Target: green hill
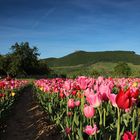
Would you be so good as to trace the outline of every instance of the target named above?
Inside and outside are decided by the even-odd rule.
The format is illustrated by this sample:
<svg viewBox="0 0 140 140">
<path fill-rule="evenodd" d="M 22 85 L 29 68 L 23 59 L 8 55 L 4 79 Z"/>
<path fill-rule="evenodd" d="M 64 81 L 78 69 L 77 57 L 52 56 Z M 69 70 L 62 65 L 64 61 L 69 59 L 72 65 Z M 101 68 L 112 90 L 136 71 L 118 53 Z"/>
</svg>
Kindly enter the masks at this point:
<svg viewBox="0 0 140 140">
<path fill-rule="evenodd" d="M 75 52 L 60 58 L 49 58 L 41 60 L 44 61 L 51 67 L 57 67 L 68 66 L 87 65 L 87 66 L 100 62 L 107 62 L 116 63 L 120 61 L 125 61 L 123 62 L 131 63 L 136 65 L 140 65 L 140 55 L 139 55 L 132 51 L 112 51 L 96 52 L 89 52 L 81 51 L 77 51 Z"/>
</svg>

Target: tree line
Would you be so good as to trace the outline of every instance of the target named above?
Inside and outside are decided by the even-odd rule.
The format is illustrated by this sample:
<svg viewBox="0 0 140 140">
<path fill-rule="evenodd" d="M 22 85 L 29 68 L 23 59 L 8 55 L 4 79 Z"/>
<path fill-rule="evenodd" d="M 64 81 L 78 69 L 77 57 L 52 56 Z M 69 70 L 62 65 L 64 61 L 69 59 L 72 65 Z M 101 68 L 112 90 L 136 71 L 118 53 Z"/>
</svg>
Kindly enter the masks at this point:
<svg viewBox="0 0 140 140">
<path fill-rule="evenodd" d="M 23 42 L 21 43 L 16 43 L 10 47 L 10 52 L 4 55 L 0 55 L 0 75 L 5 75 L 15 77 L 24 77 L 40 75 L 43 76 L 43 75 L 53 77 L 70 77 L 66 73 L 62 73 L 56 72 L 50 69 L 48 66 L 46 61 L 39 60 L 39 55 L 40 57 L 39 51 L 37 47 L 30 47 L 29 43 L 27 42 Z M 131 75 L 132 71 L 131 69 L 126 62 L 120 62 L 114 67 L 114 71 L 111 75 L 111 76 L 124 77 L 128 77 Z M 99 72 L 96 70 L 88 71 L 87 67 L 83 68 L 85 69 L 76 70 L 78 71 L 73 72 L 72 77 L 76 77 L 80 75 L 94 76 L 98 76 L 102 75 L 104 76 L 107 74 L 103 72 L 104 73 Z"/>
<path fill-rule="evenodd" d="M 16 43 L 10 47 L 10 52 L 4 55 L 0 55 L 0 74 L 3 75 L 9 75 L 14 77 L 19 76 L 39 75 L 48 75 L 50 72 L 51 71 L 47 65 L 47 64 L 42 61 L 40 61 L 38 57 L 40 56 L 39 52 L 37 47 L 30 47 L 29 43 L 27 42 L 24 42 L 20 43 Z"/>
</svg>

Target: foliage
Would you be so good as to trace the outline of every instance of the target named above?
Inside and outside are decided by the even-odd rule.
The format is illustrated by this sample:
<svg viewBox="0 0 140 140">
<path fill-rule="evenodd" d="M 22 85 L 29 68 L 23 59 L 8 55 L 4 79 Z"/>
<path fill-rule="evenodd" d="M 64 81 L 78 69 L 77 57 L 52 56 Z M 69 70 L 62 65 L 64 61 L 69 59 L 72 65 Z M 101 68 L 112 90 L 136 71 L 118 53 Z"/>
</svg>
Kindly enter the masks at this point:
<svg viewBox="0 0 140 140">
<path fill-rule="evenodd" d="M 97 70 L 93 69 L 90 73 L 90 75 L 96 77 L 100 76 L 100 74 Z"/>
<path fill-rule="evenodd" d="M 117 76 L 122 76 L 123 78 L 123 76 L 127 77 L 131 75 L 131 69 L 128 65 L 128 64 L 124 62 L 120 62 L 114 67 L 114 71 Z"/>
<path fill-rule="evenodd" d="M 114 72 L 114 67 L 119 64 L 118 63 L 102 62 L 97 62 L 97 63 L 89 65 L 85 65 L 69 66 L 52 67 L 50 68 L 53 70 L 56 74 L 57 72 L 58 78 L 60 74 L 64 74 L 69 78 L 75 78 L 81 75 L 84 75 L 94 77 L 102 76 L 107 77 L 120 77 L 120 75 L 118 75 L 118 74 Z M 131 69 L 131 73 L 130 73 L 129 77 L 140 77 L 140 65 L 135 65 L 131 63 L 127 63 L 127 64 L 130 68 Z"/>
<path fill-rule="evenodd" d="M 10 55 L 8 53 L 7 55 L 1 56 L 0 57 L 0 68 L 1 74 L 8 74 L 10 69 L 10 64 L 12 61 L 12 59 Z"/>
<path fill-rule="evenodd" d="M 19 44 L 17 43 L 14 44 L 16 45 L 11 46 L 11 53 L 7 54 L 3 56 L 0 56 L 0 70 L 2 73 L 0 74 L 5 74 L 14 76 L 23 76 L 39 74 L 40 75 L 48 74 L 50 71 L 50 70 L 47 65 L 48 64 L 39 61 L 38 58 L 39 55 L 37 47 L 35 47 L 31 48 L 28 42 L 23 42 Z"/>
<path fill-rule="evenodd" d="M 23 74 L 27 74 L 28 75 L 32 73 L 34 73 L 34 69 L 38 66 L 38 61 L 37 59 L 39 58 L 37 58 L 39 54 L 37 53 L 38 51 L 36 47 L 31 48 L 29 47 L 29 43 L 27 42 L 19 44 L 17 43 L 11 47 L 12 52 L 11 56 L 12 55 L 13 60 L 11 64 L 12 65 L 11 70 L 10 74 L 11 73 L 16 75 L 17 73 L 22 71 Z"/>
</svg>

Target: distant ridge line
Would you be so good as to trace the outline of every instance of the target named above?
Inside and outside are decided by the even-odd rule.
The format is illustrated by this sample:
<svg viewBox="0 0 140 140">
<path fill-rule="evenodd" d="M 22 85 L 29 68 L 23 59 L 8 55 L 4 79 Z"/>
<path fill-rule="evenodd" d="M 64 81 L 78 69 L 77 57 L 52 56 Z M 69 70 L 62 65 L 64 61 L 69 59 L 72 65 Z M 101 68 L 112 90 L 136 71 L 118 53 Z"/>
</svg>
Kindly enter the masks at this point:
<svg viewBox="0 0 140 140">
<path fill-rule="evenodd" d="M 93 64 L 99 62 L 115 62 L 123 61 L 128 63 L 132 63 L 138 65 L 140 64 L 140 55 L 137 54 L 133 51 L 124 51 L 120 50 L 112 51 L 104 51 L 88 52 L 80 50 L 76 50 L 76 51 L 65 56 L 58 58 L 51 57 L 51 58 L 42 59 L 41 61 L 43 61 L 47 63 L 48 65 L 53 67 L 58 66 L 75 66 L 81 64 Z"/>
</svg>

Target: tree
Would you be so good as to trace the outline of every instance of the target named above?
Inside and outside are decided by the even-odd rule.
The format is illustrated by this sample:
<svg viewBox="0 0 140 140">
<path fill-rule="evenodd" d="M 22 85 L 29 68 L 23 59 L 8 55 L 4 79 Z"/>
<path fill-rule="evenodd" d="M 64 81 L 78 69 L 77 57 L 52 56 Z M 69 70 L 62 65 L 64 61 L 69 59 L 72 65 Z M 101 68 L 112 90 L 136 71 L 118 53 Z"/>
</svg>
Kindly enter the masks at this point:
<svg viewBox="0 0 140 140">
<path fill-rule="evenodd" d="M 1 54 L 0 59 L 0 70 L 2 75 L 8 75 L 9 73 L 9 71 L 11 67 L 10 65 L 12 61 L 11 55 L 9 54 L 4 55 L 2 56 Z"/>
<path fill-rule="evenodd" d="M 11 68 L 10 69 L 10 73 L 14 75 L 21 74 L 26 74 L 28 75 L 37 73 L 35 72 L 37 65 L 38 67 L 38 57 L 39 55 L 37 47 L 33 47 L 33 48 L 30 47 L 28 42 L 23 43 L 23 41 L 21 44 L 15 43 L 15 45 L 11 46 L 12 53 L 11 54 L 12 59 L 12 63 L 10 63 Z"/>
<path fill-rule="evenodd" d="M 123 62 L 119 62 L 114 68 L 114 72 L 116 76 L 119 76 L 124 77 L 122 76 L 127 77 L 131 75 L 131 69 L 128 65 L 127 63 Z"/>
<path fill-rule="evenodd" d="M 39 55 L 37 47 L 33 47 L 33 48 L 30 47 L 28 42 L 23 42 L 19 44 L 17 43 L 14 44 L 16 45 L 11 46 L 11 52 L 5 55 L 0 55 L 0 74 L 3 75 L 7 75 L 5 74 L 16 77 L 15 76 L 38 75 L 46 75 L 50 74 L 51 70 L 46 63 L 40 60 L 38 60 L 38 57 Z"/>
</svg>

